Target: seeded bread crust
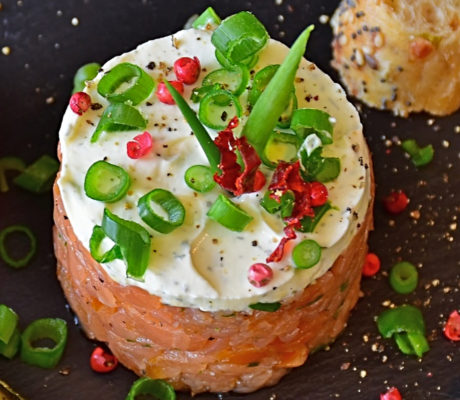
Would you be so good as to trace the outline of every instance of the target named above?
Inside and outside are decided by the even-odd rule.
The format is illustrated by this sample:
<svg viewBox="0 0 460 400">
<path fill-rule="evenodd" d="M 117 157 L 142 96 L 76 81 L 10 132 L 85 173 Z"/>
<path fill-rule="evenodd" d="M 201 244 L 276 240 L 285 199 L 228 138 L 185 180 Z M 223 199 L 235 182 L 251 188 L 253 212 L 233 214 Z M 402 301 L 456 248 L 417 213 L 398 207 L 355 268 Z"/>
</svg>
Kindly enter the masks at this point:
<svg viewBox="0 0 460 400">
<path fill-rule="evenodd" d="M 332 42 L 333 58 L 332 65 L 339 71 L 341 78 L 350 94 L 375 108 L 392 110 L 395 115 L 407 117 L 409 113 L 423 111 L 436 115 L 448 115 L 460 108 L 460 0 L 342 0 L 331 21 L 334 37 Z"/>
</svg>

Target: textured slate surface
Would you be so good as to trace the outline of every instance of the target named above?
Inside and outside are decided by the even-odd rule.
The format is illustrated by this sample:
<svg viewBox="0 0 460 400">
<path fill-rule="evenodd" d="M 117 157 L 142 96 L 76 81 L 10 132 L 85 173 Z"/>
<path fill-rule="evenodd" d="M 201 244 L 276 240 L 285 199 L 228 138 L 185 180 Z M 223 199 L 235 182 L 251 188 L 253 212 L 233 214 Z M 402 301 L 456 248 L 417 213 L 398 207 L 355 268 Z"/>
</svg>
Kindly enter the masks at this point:
<svg viewBox="0 0 460 400">
<path fill-rule="evenodd" d="M 460 113 L 431 121 L 428 115 L 416 115 L 406 120 L 392 117 L 389 113 L 362 108 L 362 116 L 369 145 L 373 153 L 377 186 L 375 229 L 370 238 L 371 249 L 380 255 L 384 271 L 401 258 L 420 265 L 420 285 L 414 294 L 403 296 L 392 292 L 383 273 L 362 283 L 363 297 L 353 313 L 346 330 L 329 350 L 312 355 L 306 365 L 293 371 L 276 386 L 248 395 L 200 395 L 196 399 L 299 400 L 348 399 L 377 399 L 387 386 L 399 386 L 405 400 L 426 399 L 460 399 L 460 344 L 447 341 L 442 334 L 441 327 L 450 311 L 460 307 L 460 256 L 456 223 L 460 210 L 459 137 L 454 128 L 460 124 Z M 187 18 L 210 4 L 223 16 L 244 9 L 253 10 L 274 37 L 290 45 L 303 27 L 312 22 L 318 25 L 309 45 L 308 57 L 337 80 L 337 76 L 329 65 L 331 32 L 328 26 L 317 22 L 321 14 L 331 14 L 337 4 L 337 0 L 287 0 L 278 4 L 271 0 L 249 2 L 240 0 L 225 1 L 83 0 L 24 1 L 2 0 L 3 8 L 0 12 L 0 47 L 11 46 L 10 56 L 0 55 L 0 155 L 18 155 L 31 162 L 44 153 L 55 155 L 58 126 L 68 100 L 73 73 L 81 64 L 92 61 L 102 62 L 149 39 L 172 33 L 182 27 Z M 52 200 L 50 195 L 34 196 L 14 188 L 7 194 L 0 194 L 0 228 L 19 223 L 29 225 L 39 236 L 39 253 L 27 269 L 13 271 L 0 261 L 0 303 L 9 304 L 20 314 L 22 328 L 38 317 L 59 316 L 69 321 L 70 334 L 68 347 L 59 367 L 53 370 L 43 370 L 23 364 L 17 359 L 10 362 L 0 359 L 0 377 L 31 400 L 124 399 L 135 375 L 121 367 L 108 376 L 95 375 L 88 366 L 88 358 L 94 344 L 86 339 L 74 323 L 56 279 L 51 237 Z M 408 302 L 421 306 L 425 316 L 432 349 L 421 361 L 398 354 L 391 342 L 379 339 L 373 317 L 384 309 L 383 302 L 388 300 L 397 304 Z M 423 144 L 433 143 L 436 152 L 434 162 L 418 172 L 406 158 L 399 147 L 386 141 L 415 137 Z M 394 219 L 381 209 L 381 200 L 390 190 L 404 188 L 411 199 L 409 209 Z M 80 21 L 76 27 L 70 23 L 75 16 Z M 188 395 L 180 394 L 178 399 L 191 399 Z"/>
</svg>

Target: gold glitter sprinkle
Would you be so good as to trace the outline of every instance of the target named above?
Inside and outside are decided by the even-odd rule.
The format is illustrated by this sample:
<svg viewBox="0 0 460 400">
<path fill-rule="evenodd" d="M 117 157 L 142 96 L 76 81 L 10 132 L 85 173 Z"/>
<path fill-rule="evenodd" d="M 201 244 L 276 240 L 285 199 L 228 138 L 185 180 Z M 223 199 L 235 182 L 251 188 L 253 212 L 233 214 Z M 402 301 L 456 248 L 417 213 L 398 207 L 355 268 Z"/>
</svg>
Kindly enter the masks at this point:
<svg viewBox="0 0 460 400">
<path fill-rule="evenodd" d="M 367 371 L 365 370 L 361 370 L 360 372 L 360 376 L 361 378 L 365 378 L 367 375 Z"/>
<path fill-rule="evenodd" d="M 421 215 L 419 210 L 414 210 L 410 212 L 410 217 L 416 220 L 418 220 L 420 218 L 420 214 Z"/>
<path fill-rule="evenodd" d="M 457 224 L 455 221 L 453 224 L 452 222 L 449 226 L 449 228 L 451 231 L 455 231 L 457 228 Z"/>
<path fill-rule="evenodd" d="M 429 126 L 432 126 L 435 122 L 435 120 L 431 118 L 432 119 L 428 119 L 427 121 L 427 125 Z"/>
<path fill-rule="evenodd" d="M 450 144 L 450 142 L 446 140 L 443 140 L 442 142 L 442 146 L 445 148 L 449 148 Z"/>
<path fill-rule="evenodd" d="M 8 56 L 11 52 L 11 48 L 9 46 L 6 46 L 2 47 L 2 54 L 6 56 Z"/>
<path fill-rule="evenodd" d="M 71 24 L 74 26 L 78 26 L 79 24 L 79 19 L 77 17 L 73 17 L 71 20 Z"/>
</svg>

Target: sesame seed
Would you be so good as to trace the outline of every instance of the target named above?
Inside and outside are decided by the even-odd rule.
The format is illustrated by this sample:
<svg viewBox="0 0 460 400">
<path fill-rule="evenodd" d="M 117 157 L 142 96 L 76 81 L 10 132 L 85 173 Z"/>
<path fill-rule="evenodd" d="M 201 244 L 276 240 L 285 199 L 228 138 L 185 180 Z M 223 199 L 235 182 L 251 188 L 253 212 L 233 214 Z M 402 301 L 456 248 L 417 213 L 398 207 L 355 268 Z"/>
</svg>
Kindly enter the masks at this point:
<svg viewBox="0 0 460 400">
<path fill-rule="evenodd" d="M 329 16 L 324 14 L 322 14 L 319 18 L 319 22 L 322 24 L 327 24 L 329 20 Z"/>
<path fill-rule="evenodd" d="M 360 49 L 356 49 L 355 54 L 355 60 L 357 65 L 359 66 L 363 66 L 365 62 L 363 51 Z"/>
<path fill-rule="evenodd" d="M 450 144 L 450 142 L 446 140 L 443 140 L 442 142 L 442 146 L 445 148 L 449 148 Z"/>
<path fill-rule="evenodd" d="M 2 54 L 6 56 L 8 56 L 11 52 L 11 48 L 9 46 L 6 46 L 2 47 Z"/>
<path fill-rule="evenodd" d="M 373 41 L 375 46 L 378 48 L 382 47 L 384 43 L 384 37 L 382 33 L 378 32 L 375 36 Z"/>
<path fill-rule="evenodd" d="M 47 97 L 45 101 L 47 105 L 48 104 L 49 106 L 49 104 L 53 104 L 55 102 L 55 98 L 51 96 L 49 97 Z"/>
<path fill-rule="evenodd" d="M 344 46 L 347 44 L 348 40 L 346 35 L 342 34 L 342 36 L 341 34 L 338 40 L 339 45 Z"/>
<path fill-rule="evenodd" d="M 360 372 L 360 376 L 361 378 L 365 378 L 367 375 L 367 371 L 365 370 L 361 370 Z"/>
<path fill-rule="evenodd" d="M 73 17 L 71 20 L 71 24 L 74 26 L 78 26 L 79 24 L 79 19 L 77 17 Z"/>
</svg>

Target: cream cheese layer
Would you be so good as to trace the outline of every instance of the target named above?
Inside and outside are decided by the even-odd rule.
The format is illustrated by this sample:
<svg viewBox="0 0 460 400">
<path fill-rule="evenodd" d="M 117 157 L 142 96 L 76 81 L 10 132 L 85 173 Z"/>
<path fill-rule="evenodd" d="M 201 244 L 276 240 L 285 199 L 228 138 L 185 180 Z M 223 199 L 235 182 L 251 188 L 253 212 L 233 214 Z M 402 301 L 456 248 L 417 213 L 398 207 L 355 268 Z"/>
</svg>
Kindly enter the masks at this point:
<svg viewBox="0 0 460 400">
<path fill-rule="evenodd" d="M 326 111 L 336 120 L 333 137 L 334 143 L 325 147 L 322 155 L 340 157 L 342 170 L 337 180 L 326 184 L 333 207 L 321 220 L 313 233 L 303 234 L 299 232 L 297 239 L 290 243 L 281 261 L 270 264 L 274 272 L 273 280 L 266 286 L 257 289 L 248 282 L 247 275 L 250 264 L 264 261 L 272 253 L 283 236 L 283 224 L 279 217 L 268 214 L 259 204 L 265 190 L 231 199 L 254 218 L 242 233 L 231 231 L 207 217 L 206 213 L 219 194 L 225 192 L 217 185 L 210 193 L 196 193 L 185 184 L 184 173 L 192 165 L 209 163 L 177 106 L 160 103 L 154 95 L 137 107 L 148 121 L 146 130 L 152 135 L 154 143 L 152 152 L 140 159 L 134 160 L 127 157 L 126 144 L 143 131 L 104 132 L 96 143 L 90 143 L 90 138 L 108 102 L 97 93 L 97 83 L 103 75 L 102 71 L 85 89 L 94 102 L 100 103 L 104 108 L 97 110 L 89 110 L 80 117 L 67 108 L 59 134 L 62 156 L 62 169 L 58 183 L 67 215 L 78 239 L 89 249 L 89 241 L 94 225 L 100 225 L 105 206 L 119 217 L 137 222 L 146 228 L 153 236 L 149 266 L 142 281 L 127 277 L 125 261 L 117 260 L 101 265 L 113 280 L 123 285 L 135 285 L 161 298 L 163 303 L 176 306 L 199 308 L 206 311 L 230 310 L 247 312 L 249 304 L 287 300 L 323 275 L 346 248 L 364 219 L 370 200 L 370 185 L 369 156 L 357 110 L 347 101 L 344 90 L 309 61 L 302 59 L 295 83 L 299 107 L 314 108 Z M 189 100 L 192 88 L 202 85 L 201 81 L 207 73 L 220 67 L 215 57 L 210 32 L 190 29 L 140 45 L 137 49 L 114 58 L 102 66 L 105 72 L 124 61 L 138 65 L 155 80 L 175 78 L 172 68 L 175 60 L 182 56 L 199 57 L 203 71 L 197 84 L 185 87 L 184 97 Z M 161 234 L 148 227 L 139 217 L 136 206 L 139 198 L 155 188 L 163 188 L 173 193 L 184 205 L 186 212 L 185 223 L 170 234 Z M 130 174 L 132 184 L 125 198 L 115 203 L 108 204 L 87 198 L 83 186 L 87 169 L 99 159 L 122 167 Z M 297 271 L 291 257 L 292 246 L 307 238 L 315 239 L 323 248 L 321 261 L 311 269 Z M 261 51 L 255 71 L 271 64 L 281 64 L 288 52 L 288 48 L 278 41 L 270 40 L 266 48 Z M 272 171 L 263 169 L 269 183 Z M 244 108 L 247 93 L 243 93 L 240 99 Z M 198 110 L 198 105 L 189 102 L 192 108 Z M 217 132 L 209 130 L 213 138 Z M 244 126 L 244 116 L 239 124 Z"/>
</svg>

